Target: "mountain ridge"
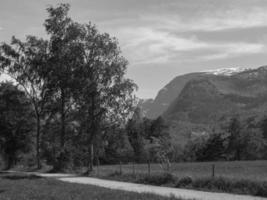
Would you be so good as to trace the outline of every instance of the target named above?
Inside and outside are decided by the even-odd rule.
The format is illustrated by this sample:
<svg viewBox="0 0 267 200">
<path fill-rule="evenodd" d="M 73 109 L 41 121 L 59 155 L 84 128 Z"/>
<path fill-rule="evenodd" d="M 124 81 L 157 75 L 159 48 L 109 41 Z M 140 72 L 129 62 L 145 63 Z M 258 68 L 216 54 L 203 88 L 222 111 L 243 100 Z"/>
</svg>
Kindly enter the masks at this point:
<svg viewBox="0 0 267 200">
<path fill-rule="evenodd" d="M 262 66 L 262 67 L 237 71 L 235 69 L 231 75 L 227 72 L 227 75 L 223 74 L 216 74 L 202 72 L 186 74 L 175 78 L 165 86 L 163 90 L 160 91 L 155 99 L 150 101 L 149 109 L 146 110 L 146 117 L 151 118 L 161 116 L 168 122 L 171 128 L 171 134 L 176 141 L 179 140 L 184 141 L 194 132 L 209 132 L 224 119 L 234 115 L 247 116 L 263 116 L 267 110 L 267 66 Z M 163 102 L 167 104 L 167 106 L 163 106 Z"/>
<path fill-rule="evenodd" d="M 254 73 L 259 70 L 265 70 L 266 72 L 267 66 L 262 66 L 258 68 L 243 68 L 239 67 L 233 68 L 234 67 L 228 68 L 221 68 L 213 70 L 207 70 L 199 72 L 195 72 L 181 75 L 177 76 L 174 78 L 167 84 L 161 89 L 160 89 L 155 98 L 156 99 L 140 100 L 143 101 L 139 103 L 139 105 L 144 111 L 145 109 L 145 113 L 144 115 L 149 118 L 155 118 L 163 114 L 168 108 L 175 99 L 180 93 L 185 85 L 191 80 L 198 78 L 205 78 L 210 76 L 214 76 L 231 77 L 236 75 L 237 74 L 241 74 L 250 72 L 254 72 Z M 143 102 L 147 103 L 145 104 L 147 105 L 143 105 Z M 250 78 L 252 77 L 248 77 L 246 78 Z"/>
</svg>

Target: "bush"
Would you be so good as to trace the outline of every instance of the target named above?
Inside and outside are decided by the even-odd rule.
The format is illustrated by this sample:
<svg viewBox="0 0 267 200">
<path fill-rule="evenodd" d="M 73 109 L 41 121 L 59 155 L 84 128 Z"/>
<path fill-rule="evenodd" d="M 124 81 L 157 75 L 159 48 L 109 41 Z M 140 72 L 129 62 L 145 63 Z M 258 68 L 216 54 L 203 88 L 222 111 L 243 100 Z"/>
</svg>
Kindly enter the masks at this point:
<svg viewBox="0 0 267 200">
<path fill-rule="evenodd" d="M 153 185 L 157 185 L 172 184 L 176 182 L 176 178 L 171 174 L 169 173 L 165 173 L 161 174 L 155 174 L 148 176 L 150 175 L 144 175 L 146 176 L 138 180 L 139 183 L 149 184 Z"/>
<path fill-rule="evenodd" d="M 142 176 L 141 174 L 130 174 L 132 173 L 124 174 L 126 173 L 120 174 L 120 172 L 118 171 L 114 171 L 116 172 L 111 173 L 106 176 L 103 177 L 108 179 L 120 181 L 134 182 L 138 183 Z"/>
<path fill-rule="evenodd" d="M 210 191 L 223 192 L 241 194 L 247 194 L 256 196 L 267 197 L 267 182 L 265 181 L 240 180 L 221 177 L 210 178 L 196 178 L 194 179 L 188 176 L 183 178 L 179 179 L 169 173 L 155 174 L 150 175 L 142 174 L 124 174 L 120 175 L 119 172 L 115 172 L 104 178 L 109 178 L 113 180 L 125 181 L 144 184 L 157 185 L 159 186 L 168 184 L 170 186 L 174 186 L 178 188 L 186 188 L 203 190 Z"/>
<path fill-rule="evenodd" d="M 177 187 L 186 187 L 191 185 L 193 181 L 191 177 L 185 177 L 181 178 L 181 179 L 177 181 L 176 186 Z"/>
<path fill-rule="evenodd" d="M 193 188 L 198 189 L 202 189 L 210 191 L 217 191 L 231 193 L 244 194 L 248 194 L 252 195 L 259 196 L 267 197 L 267 182 L 254 181 L 246 180 L 237 180 L 226 178 L 221 177 L 215 178 L 198 178 L 193 180 L 189 177 L 184 177 L 177 182 L 176 187 Z"/>
</svg>

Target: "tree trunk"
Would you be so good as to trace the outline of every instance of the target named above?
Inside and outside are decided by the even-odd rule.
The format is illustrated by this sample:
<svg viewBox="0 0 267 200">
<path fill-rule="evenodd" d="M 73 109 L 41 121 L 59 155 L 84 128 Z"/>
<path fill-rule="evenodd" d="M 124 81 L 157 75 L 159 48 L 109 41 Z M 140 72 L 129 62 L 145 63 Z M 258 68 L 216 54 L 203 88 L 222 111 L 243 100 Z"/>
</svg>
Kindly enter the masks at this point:
<svg viewBox="0 0 267 200">
<path fill-rule="evenodd" d="M 95 121 L 95 115 L 94 117 L 95 111 L 95 99 L 94 95 L 91 96 L 92 106 L 90 111 L 90 109 L 88 110 L 90 118 L 88 121 L 88 123 L 90 119 L 91 123 L 90 130 L 89 127 L 87 131 L 88 133 L 88 138 L 89 152 L 89 156 L 88 173 L 89 173 L 93 171 L 94 152 L 93 143 L 96 130 Z"/>
<path fill-rule="evenodd" d="M 62 170 L 63 166 L 64 153 L 65 137 L 65 93 L 64 89 L 61 89 L 61 106 L 60 110 L 61 114 L 61 125 L 60 142 L 60 152 L 57 165 L 56 168 L 57 171 Z"/>
<path fill-rule="evenodd" d="M 63 148 L 64 148 L 65 138 L 65 92 L 63 88 L 61 91 L 61 128 L 60 143 L 60 147 Z"/>
<path fill-rule="evenodd" d="M 40 157 L 40 118 L 38 114 L 37 116 L 37 122 L 36 127 L 37 125 L 36 136 L 36 156 L 37 168 L 39 169 L 41 168 Z"/>
<path fill-rule="evenodd" d="M 88 172 L 92 172 L 93 171 L 93 167 L 94 155 L 94 147 L 92 142 L 89 147 L 90 148 L 89 152 L 90 150 L 90 156 L 88 168 Z"/>
</svg>

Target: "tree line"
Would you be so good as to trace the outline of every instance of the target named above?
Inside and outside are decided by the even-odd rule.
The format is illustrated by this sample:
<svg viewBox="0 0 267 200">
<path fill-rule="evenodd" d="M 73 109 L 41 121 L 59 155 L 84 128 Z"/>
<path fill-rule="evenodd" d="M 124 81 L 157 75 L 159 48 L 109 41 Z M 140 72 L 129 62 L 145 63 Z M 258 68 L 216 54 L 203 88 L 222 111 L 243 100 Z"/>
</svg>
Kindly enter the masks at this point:
<svg viewBox="0 0 267 200">
<path fill-rule="evenodd" d="M 184 150 L 183 159 L 187 161 L 210 161 L 227 160 L 231 161 L 236 160 L 250 160 L 267 159 L 267 117 L 257 119 L 257 117 L 242 118 L 239 116 L 233 116 L 228 119 L 220 124 L 219 128 L 214 129 L 212 133 L 203 136 L 197 137 L 193 137 L 186 145 Z"/>
</svg>

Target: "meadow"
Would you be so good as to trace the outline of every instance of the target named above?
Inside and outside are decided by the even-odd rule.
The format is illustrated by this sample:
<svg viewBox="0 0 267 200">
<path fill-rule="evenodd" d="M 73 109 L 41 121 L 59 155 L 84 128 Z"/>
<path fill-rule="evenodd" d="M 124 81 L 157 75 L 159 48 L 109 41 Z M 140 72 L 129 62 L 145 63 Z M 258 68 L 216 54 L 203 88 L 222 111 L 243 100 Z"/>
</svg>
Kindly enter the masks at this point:
<svg viewBox="0 0 267 200">
<path fill-rule="evenodd" d="M 150 164 L 150 174 L 148 164 L 141 164 L 135 165 L 131 164 L 125 165 L 115 165 L 101 166 L 97 167 L 94 176 L 97 176 L 101 178 L 122 181 L 131 182 L 154 185 L 199 190 L 214 192 L 221 192 L 241 194 L 246 194 L 256 196 L 267 197 L 267 161 L 236 161 L 232 162 L 212 162 L 190 163 L 173 163 L 168 171 L 162 169 L 159 164 Z M 212 171 L 214 165 L 214 173 Z"/>
<path fill-rule="evenodd" d="M 177 177 L 178 178 L 188 177 L 195 178 L 208 178 L 212 176 L 212 165 L 216 166 L 215 167 L 215 177 L 221 177 L 235 179 L 243 179 L 255 181 L 267 181 L 267 161 L 234 161 L 230 162 L 226 161 L 224 162 L 204 162 L 182 163 L 172 163 L 168 172 Z M 120 172 L 120 166 L 122 174 L 148 174 L 148 164 L 125 164 L 123 165 L 104 165 L 96 167 L 95 171 L 96 175 L 101 176 L 106 176 L 115 172 Z M 150 164 L 150 174 L 157 174 L 166 172 L 161 167 L 159 164 Z"/>
</svg>

